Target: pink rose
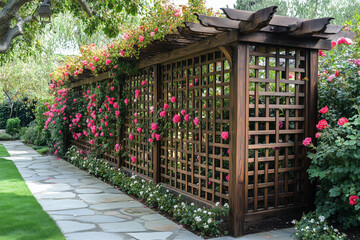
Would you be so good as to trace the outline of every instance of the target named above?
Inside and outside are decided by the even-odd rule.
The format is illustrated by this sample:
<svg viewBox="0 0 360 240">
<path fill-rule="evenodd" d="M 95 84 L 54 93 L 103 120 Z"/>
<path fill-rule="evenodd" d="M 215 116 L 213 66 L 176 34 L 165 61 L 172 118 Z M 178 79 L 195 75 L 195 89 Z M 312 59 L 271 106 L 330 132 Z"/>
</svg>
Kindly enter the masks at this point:
<svg viewBox="0 0 360 240">
<path fill-rule="evenodd" d="M 140 134 L 142 130 L 141 128 L 137 128 L 137 130 Z"/>
<path fill-rule="evenodd" d="M 136 159 L 135 156 L 132 156 L 131 159 L 133 163 L 136 163 Z"/>
<path fill-rule="evenodd" d="M 331 83 L 332 81 L 335 76 L 335 74 L 334 76 L 333 74 L 329 76 L 328 79 Z"/>
<path fill-rule="evenodd" d="M 111 61 L 110 59 L 106 59 L 106 65 L 108 65 L 112 62 Z"/>
<path fill-rule="evenodd" d="M 229 181 L 229 173 L 226 177 L 226 180 Z"/>
<path fill-rule="evenodd" d="M 124 35 L 124 39 L 127 40 L 130 38 L 130 35 L 126 33 Z"/>
<path fill-rule="evenodd" d="M 125 99 L 124 102 L 126 105 L 129 103 L 128 99 Z"/>
<path fill-rule="evenodd" d="M 157 130 L 158 128 L 158 127 L 157 123 L 152 123 L 151 126 L 152 131 L 153 130 Z"/>
<path fill-rule="evenodd" d="M 114 108 L 118 108 L 119 107 L 117 103 L 114 103 L 113 106 Z"/>
<path fill-rule="evenodd" d="M 156 134 L 155 137 L 157 141 L 160 141 L 161 139 L 161 135 L 160 134 Z"/>
<path fill-rule="evenodd" d="M 89 143 L 91 145 L 94 143 L 93 140 L 90 140 Z"/>
<path fill-rule="evenodd" d="M 191 114 L 186 114 L 184 117 L 185 122 L 186 121 L 189 121 L 190 115 Z"/>
<path fill-rule="evenodd" d="M 319 113 L 324 114 L 328 112 L 328 107 L 326 106 L 324 107 L 319 110 Z"/>
<path fill-rule="evenodd" d="M 167 116 L 165 115 L 167 114 L 166 111 L 161 111 L 160 114 L 161 117 Z"/>
<path fill-rule="evenodd" d="M 142 42 L 143 42 L 144 38 L 143 36 L 139 36 L 139 41 Z"/>
<path fill-rule="evenodd" d="M 199 119 L 196 117 L 193 121 L 196 127 L 199 123 Z"/>
<path fill-rule="evenodd" d="M 151 32 L 150 34 L 152 38 L 153 37 L 155 36 L 155 32 Z"/>
<path fill-rule="evenodd" d="M 315 138 L 319 138 L 322 134 L 323 133 L 320 132 L 316 133 Z"/>
<path fill-rule="evenodd" d="M 181 113 L 184 117 L 186 113 L 186 111 L 185 110 L 181 110 Z"/>
<path fill-rule="evenodd" d="M 339 119 L 337 123 L 339 123 L 337 124 L 341 126 L 348 122 L 348 120 L 344 117 L 343 117 Z"/>
<path fill-rule="evenodd" d="M 115 146 L 115 150 L 118 151 L 119 151 L 120 147 L 119 144 L 116 144 Z"/>
<path fill-rule="evenodd" d="M 169 105 L 168 104 L 164 104 L 164 109 L 168 109 L 169 107 Z"/>
<path fill-rule="evenodd" d="M 176 101 L 176 97 L 171 97 L 170 101 L 173 103 L 177 102 Z"/>
<path fill-rule="evenodd" d="M 137 124 L 138 120 L 136 119 L 134 119 L 134 123 Z"/>
<path fill-rule="evenodd" d="M 310 145 L 312 141 L 313 140 L 309 137 L 305 138 L 303 141 L 303 145 L 306 146 Z"/>
<path fill-rule="evenodd" d="M 221 135 L 221 137 L 225 140 L 229 138 L 229 133 L 227 132 L 222 132 Z"/>
<path fill-rule="evenodd" d="M 147 140 L 151 143 L 154 141 L 152 140 L 154 139 L 150 138 Z"/>
<path fill-rule="evenodd" d="M 129 138 L 130 140 L 134 140 L 134 136 L 131 134 L 129 134 Z"/>
<path fill-rule="evenodd" d="M 180 115 L 176 114 L 175 114 L 173 118 L 173 122 L 175 123 L 179 123 L 181 120 L 181 119 Z"/>
</svg>

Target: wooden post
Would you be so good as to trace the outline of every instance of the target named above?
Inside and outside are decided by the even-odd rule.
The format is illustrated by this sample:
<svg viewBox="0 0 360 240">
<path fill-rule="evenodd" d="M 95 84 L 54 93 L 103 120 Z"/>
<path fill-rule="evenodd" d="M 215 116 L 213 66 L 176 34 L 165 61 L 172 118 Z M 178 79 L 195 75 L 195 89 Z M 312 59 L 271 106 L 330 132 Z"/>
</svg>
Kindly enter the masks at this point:
<svg viewBox="0 0 360 240">
<path fill-rule="evenodd" d="M 230 181 L 229 193 L 230 213 L 229 218 L 231 234 L 235 237 L 243 235 L 246 209 L 245 202 L 246 195 L 245 177 L 248 152 L 248 140 L 247 136 L 248 132 L 248 82 L 248 63 L 249 59 L 248 44 L 239 42 L 235 47 L 231 80 L 230 115 Z"/>
<path fill-rule="evenodd" d="M 308 74 L 309 78 L 308 87 L 308 91 L 307 89 L 308 96 L 306 96 L 307 100 L 307 105 L 306 107 L 307 111 L 306 115 L 307 127 L 306 137 L 311 137 L 316 146 L 316 140 L 315 136 L 316 132 L 316 126 L 318 118 L 317 106 L 318 86 L 318 50 L 309 50 L 309 54 L 307 55 L 308 59 Z M 308 178 L 308 176 L 306 173 L 306 189 L 307 189 L 305 197 L 308 209 L 312 209 L 314 207 L 314 203 L 316 190 L 316 186 L 313 184 L 311 184 Z M 306 168 L 307 169 L 311 163 L 311 159 L 305 158 L 307 159 Z"/>
<path fill-rule="evenodd" d="M 153 88 L 153 105 L 156 110 L 158 107 L 158 104 L 160 100 L 161 94 L 161 66 L 162 65 L 158 64 L 153 66 L 154 81 Z M 160 182 L 161 178 L 160 167 L 161 162 L 160 161 L 160 150 L 161 142 L 157 141 L 154 141 L 152 156 L 153 166 L 153 180 L 156 184 Z M 156 111 L 154 113 L 154 120 L 156 115 Z"/>
</svg>

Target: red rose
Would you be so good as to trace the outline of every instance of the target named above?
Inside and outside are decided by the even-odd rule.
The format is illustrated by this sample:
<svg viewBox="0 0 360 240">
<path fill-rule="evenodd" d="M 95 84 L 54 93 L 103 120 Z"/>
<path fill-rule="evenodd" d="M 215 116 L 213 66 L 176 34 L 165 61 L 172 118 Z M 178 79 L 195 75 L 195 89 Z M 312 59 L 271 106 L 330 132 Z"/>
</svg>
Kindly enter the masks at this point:
<svg viewBox="0 0 360 240">
<path fill-rule="evenodd" d="M 357 204 L 357 200 L 359 200 L 360 199 L 359 196 L 353 195 L 354 196 L 350 196 L 349 200 L 349 204 L 352 205 L 356 205 Z"/>
<path fill-rule="evenodd" d="M 324 114 L 328 112 L 328 107 L 326 106 L 324 107 L 319 110 L 319 113 Z"/>
<path fill-rule="evenodd" d="M 344 117 L 340 118 L 338 121 L 338 125 L 342 126 L 343 125 L 349 121 Z"/>
<path fill-rule="evenodd" d="M 339 76 L 340 71 L 338 69 L 335 74 L 335 77 Z"/>
<path fill-rule="evenodd" d="M 321 119 L 323 120 L 320 120 L 318 124 L 315 126 L 320 130 L 324 129 L 324 128 L 329 126 L 326 120 L 325 119 Z"/>
</svg>

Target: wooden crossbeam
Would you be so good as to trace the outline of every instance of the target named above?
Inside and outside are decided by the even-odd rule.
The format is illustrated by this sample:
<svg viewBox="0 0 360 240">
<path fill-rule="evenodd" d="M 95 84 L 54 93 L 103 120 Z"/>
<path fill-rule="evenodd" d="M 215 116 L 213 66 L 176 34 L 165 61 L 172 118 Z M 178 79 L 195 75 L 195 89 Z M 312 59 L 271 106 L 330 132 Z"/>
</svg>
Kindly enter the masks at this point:
<svg viewBox="0 0 360 240">
<path fill-rule="evenodd" d="M 205 27 L 202 25 L 198 23 L 186 22 L 185 21 L 185 26 L 191 30 L 193 32 L 208 34 L 217 34 L 223 32 L 215 29 L 216 28 L 210 27 Z"/>
<path fill-rule="evenodd" d="M 315 19 L 301 22 L 295 25 L 290 26 L 291 29 L 295 29 L 289 34 L 296 36 L 310 35 L 315 34 L 324 33 L 327 27 L 327 26 L 333 18 L 322 18 L 320 19 Z"/>
<path fill-rule="evenodd" d="M 291 17 L 277 15 L 273 16 L 269 23 L 270 27 L 277 28 L 283 30 L 285 29 L 279 28 L 280 27 L 288 27 L 292 25 L 296 25 L 300 23 L 301 22 L 307 21 L 306 19 Z M 251 18 L 252 12 L 248 11 L 234 9 L 226 8 L 221 8 L 221 9 L 229 19 L 235 20 L 238 21 L 247 21 Z M 342 30 L 343 26 L 339 25 L 336 25 L 328 24 L 326 30 L 323 32 L 326 34 L 332 34 L 340 32 Z M 276 31 L 271 31 L 274 32 L 278 32 Z"/>
<path fill-rule="evenodd" d="M 249 33 L 257 31 L 264 27 L 268 25 L 277 9 L 277 6 L 272 6 L 267 8 L 261 9 L 255 12 L 248 18 L 250 20 L 244 20 L 239 23 L 239 31 L 245 33 Z"/>
<path fill-rule="evenodd" d="M 216 29 L 220 28 L 231 29 L 238 29 L 239 27 L 239 22 L 237 21 L 226 18 L 221 18 L 217 17 L 209 16 L 204 15 L 195 13 L 195 14 L 197 17 L 197 18 L 201 24 L 202 25 L 206 27 L 215 27 Z"/>
</svg>

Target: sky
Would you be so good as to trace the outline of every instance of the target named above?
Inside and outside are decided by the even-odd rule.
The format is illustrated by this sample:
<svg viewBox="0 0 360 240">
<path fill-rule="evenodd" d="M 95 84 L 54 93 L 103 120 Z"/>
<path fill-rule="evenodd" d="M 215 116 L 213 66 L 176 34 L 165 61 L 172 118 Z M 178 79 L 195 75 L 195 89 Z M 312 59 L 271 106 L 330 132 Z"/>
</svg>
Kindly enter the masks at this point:
<svg viewBox="0 0 360 240">
<path fill-rule="evenodd" d="M 233 8 L 233 4 L 235 4 L 236 0 L 206 0 L 206 5 L 208 8 L 212 7 L 215 11 L 221 8 L 225 8 L 227 4 L 230 8 Z M 178 5 L 186 5 L 188 1 L 186 0 L 173 0 L 174 3 Z"/>
</svg>

